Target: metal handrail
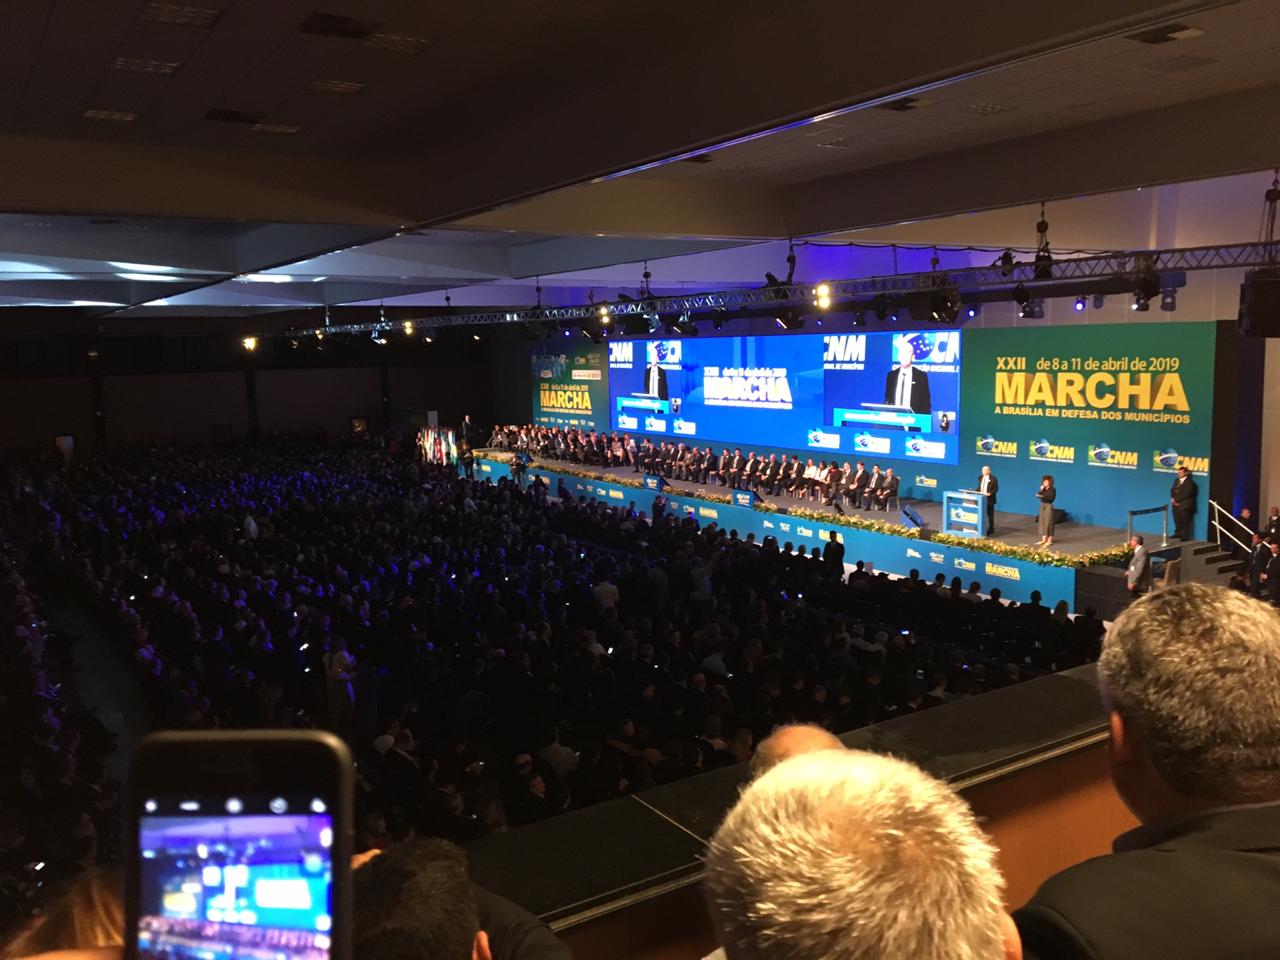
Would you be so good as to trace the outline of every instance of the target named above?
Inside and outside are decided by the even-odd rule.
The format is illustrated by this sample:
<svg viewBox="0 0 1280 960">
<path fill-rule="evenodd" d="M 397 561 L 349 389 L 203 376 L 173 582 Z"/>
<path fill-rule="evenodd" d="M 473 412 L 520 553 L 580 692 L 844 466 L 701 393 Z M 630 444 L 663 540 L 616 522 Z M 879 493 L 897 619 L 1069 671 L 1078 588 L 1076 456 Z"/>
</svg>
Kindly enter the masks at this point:
<svg viewBox="0 0 1280 960">
<path fill-rule="evenodd" d="M 1221 539 L 1224 535 L 1247 553 L 1251 550 L 1251 546 L 1243 542 L 1222 526 L 1219 518 L 1224 515 L 1232 521 L 1251 539 L 1254 532 L 1230 512 L 1211 499 L 1209 503 L 1212 513 L 1210 524 L 1217 534 L 1216 544 L 1221 548 Z"/>
<path fill-rule="evenodd" d="M 1162 513 L 1162 547 L 1168 545 L 1169 504 L 1156 507 L 1128 511 L 1127 532 L 1126 542 L 1132 539 L 1134 532 L 1134 517 L 1157 513 Z"/>
</svg>

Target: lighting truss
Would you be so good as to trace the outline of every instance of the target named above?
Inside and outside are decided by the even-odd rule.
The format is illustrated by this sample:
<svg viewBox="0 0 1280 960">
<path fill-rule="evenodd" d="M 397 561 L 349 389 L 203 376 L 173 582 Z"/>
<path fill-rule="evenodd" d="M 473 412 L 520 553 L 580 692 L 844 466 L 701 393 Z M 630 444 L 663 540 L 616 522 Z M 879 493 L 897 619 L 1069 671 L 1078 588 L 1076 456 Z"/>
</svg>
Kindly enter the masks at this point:
<svg viewBox="0 0 1280 960">
<path fill-rule="evenodd" d="M 980 266 L 827 282 L 833 303 L 875 299 L 878 295 L 897 296 L 942 290 L 966 293 L 1013 288 L 1021 284 L 1034 296 L 1036 288 L 1061 287 L 1064 283 L 1138 277 L 1144 274 L 1266 266 L 1275 265 L 1274 245 L 1259 242 L 1163 250 L 1125 251 L 1054 261 L 1047 276 L 1035 262 Z M 744 311 L 788 306 L 811 309 L 812 283 L 781 283 L 760 287 L 606 303 L 611 317 L 695 314 L 717 310 Z M 434 328 L 553 321 L 564 323 L 596 320 L 602 302 L 562 307 L 539 307 L 424 317 L 420 320 Z M 386 326 L 381 321 L 291 330 L 267 336 L 301 336 L 309 334 L 366 333 Z"/>
</svg>

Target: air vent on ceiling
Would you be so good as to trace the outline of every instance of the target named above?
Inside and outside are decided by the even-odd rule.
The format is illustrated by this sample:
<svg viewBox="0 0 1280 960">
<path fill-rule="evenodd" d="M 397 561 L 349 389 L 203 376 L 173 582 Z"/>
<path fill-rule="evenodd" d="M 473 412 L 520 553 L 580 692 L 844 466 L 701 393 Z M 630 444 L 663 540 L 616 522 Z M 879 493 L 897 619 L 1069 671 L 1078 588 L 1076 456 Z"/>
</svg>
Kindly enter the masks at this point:
<svg viewBox="0 0 1280 960">
<path fill-rule="evenodd" d="M 424 38 L 398 34 L 375 32 L 368 36 L 362 43 L 362 47 L 405 56 L 416 56 L 426 49 L 430 41 Z"/>
<path fill-rule="evenodd" d="M 300 32 L 314 35 L 336 37 L 347 39 L 364 40 L 376 31 L 381 24 L 375 21 L 361 20 L 355 18 L 314 11 L 303 21 L 299 28 Z"/>
<path fill-rule="evenodd" d="M 153 1 L 148 2 L 139 16 L 140 21 L 186 26 L 204 29 L 211 29 L 219 19 L 223 11 L 220 7 Z"/>
<path fill-rule="evenodd" d="M 121 72 L 159 76 L 172 76 L 178 69 L 181 63 L 170 61 L 166 61 L 132 57 L 116 57 L 112 64 L 112 69 Z"/>
<path fill-rule="evenodd" d="M 694 164 L 708 164 L 712 162 L 712 155 L 704 153 L 680 158 L 679 162 Z"/>
<path fill-rule="evenodd" d="M 1191 54 L 1179 54 L 1144 64 L 1136 64 L 1141 68 L 1163 73 L 1176 73 L 1195 69 L 1213 64 L 1218 61 L 1212 58 Z"/>
<path fill-rule="evenodd" d="M 817 147 L 832 149 L 851 149 L 854 143 L 853 139 L 849 137 L 840 137 L 817 143 Z"/>
<path fill-rule="evenodd" d="M 1188 39 L 1202 35 L 1205 31 L 1179 23 L 1172 23 L 1127 35 L 1126 39 L 1136 42 L 1149 45 L 1156 45 Z"/>
<path fill-rule="evenodd" d="M 1015 108 L 1008 105 L 989 102 L 978 102 L 980 103 L 971 104 L 966 108 L 970 112 L 980 116 L 990 116 L 1010 111 Z"/>
<path fill-rule="evenodd" d="M 265 115 L 261 113 L 222 108 L 212 108 L 205 115 L 205 119 L 216 122 L 245 124 L 246 125 L 253 125 L 261 123 L 265 120 Z"/>
<path fill-rule="evenodd" d="M 907 96 L 876 105 L 875 109 L 897 112 L 904 112 L 916 109 L 928 102 L 917 97 L 911 96 Z"/>
<path fill-rule="evenodd" d="M 136 121 L 139 115 L 133 112 L 93 109 L 86 109 L 81 116 L 86 119 L 127 123 Z"/>
<path fill-rule="evenodd" d="M 365 88 L 365 84 L 361 82 L 332 79 L 317 79 L 310 82 L 310 87 L 313 91 L 332 94 L 349 95 L 358 94 Z"/>
<path fill-rule="evenodd" d="M 251 132 L 259 133 L 283 135 L 293 135 L 301 132 L 302 127 L 298 125 L 259 122 L 254 124 L 249 128 Z"/>
</svg>

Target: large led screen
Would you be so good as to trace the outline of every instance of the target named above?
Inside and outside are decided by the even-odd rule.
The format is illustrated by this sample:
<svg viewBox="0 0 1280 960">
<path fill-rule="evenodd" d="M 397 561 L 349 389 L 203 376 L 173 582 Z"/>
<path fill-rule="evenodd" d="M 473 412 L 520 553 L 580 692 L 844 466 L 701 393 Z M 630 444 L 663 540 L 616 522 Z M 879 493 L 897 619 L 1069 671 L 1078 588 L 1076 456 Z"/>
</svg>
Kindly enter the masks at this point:
<svg viewBox="0 0 1280 960">
<path fill-rule="evenodd" d="M 813 451 L 814 457 L 879 458 L 955 463 L 959 451 L 960 332 L 951 330 L 616 341 L 609 344 L 611 427 L 684 442 L 700 441 L 759 450 L 773 448 Z"/>
</svg>

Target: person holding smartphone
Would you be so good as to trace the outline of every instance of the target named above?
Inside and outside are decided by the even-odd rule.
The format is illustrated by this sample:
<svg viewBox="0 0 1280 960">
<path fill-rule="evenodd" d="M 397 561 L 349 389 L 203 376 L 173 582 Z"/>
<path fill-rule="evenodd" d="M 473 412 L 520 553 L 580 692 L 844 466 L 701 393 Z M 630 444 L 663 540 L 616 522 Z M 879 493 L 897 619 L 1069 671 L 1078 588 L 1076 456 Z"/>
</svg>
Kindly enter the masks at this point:
<svg viewBox="0 0 1280 960">
<path fill-rule="evenodd" d="M 1053 505 L 1056 498 L 1056 489 L 1053 476 L 1046 473 L 1042 478 L 1041 484 L 1036 494 L 1040 502 L 1038 517 L 1038 532 L 1041 538 L 1037 546 L 1042 547 L 1052 546 L 1054 535 L 1054 515 L 1055 509 Z"/>
</svg>

